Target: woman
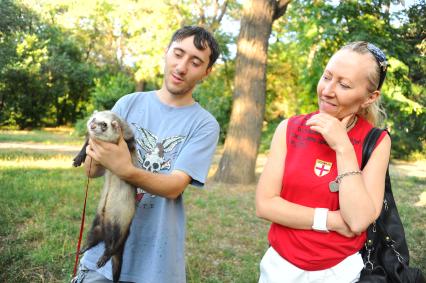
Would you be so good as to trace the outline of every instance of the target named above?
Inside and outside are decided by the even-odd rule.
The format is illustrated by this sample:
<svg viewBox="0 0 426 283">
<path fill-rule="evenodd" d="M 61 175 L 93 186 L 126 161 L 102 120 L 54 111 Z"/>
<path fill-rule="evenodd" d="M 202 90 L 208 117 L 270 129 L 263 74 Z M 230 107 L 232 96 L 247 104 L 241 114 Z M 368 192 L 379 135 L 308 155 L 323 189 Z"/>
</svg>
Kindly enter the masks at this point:
<svg viewBox="0 0 426 283">
<path fill-rule="evenodd" d="M 313 113 L 296 116 L 281 122 L 275 132 L 271 145 L 269 157 L 259 181 L 256 194 L 256 211 L 258 216 L 272 222 L 268 237 L 270 245 L 260 264 L 261 273 L 259 283 L 288 282 L 357 282 L 364 263 L 359 252 L 366 239 L 366 229 L 379 216 L 383 202 L 385 175 L 389 159 L 391 142 L 389 136 L 383 133 L 370 159 L 361 173 L 360 168 L 363 142 L 370 129 L 377 124 L 380 112 L 379 107 L 380 89 L 386 75 L 387 60 L 382 51 L 372 44 L 365 42 L 354 42 L 345 46 L 333 55 L 326 67 L 317 87 L 319 111 Z"/>
</svg>

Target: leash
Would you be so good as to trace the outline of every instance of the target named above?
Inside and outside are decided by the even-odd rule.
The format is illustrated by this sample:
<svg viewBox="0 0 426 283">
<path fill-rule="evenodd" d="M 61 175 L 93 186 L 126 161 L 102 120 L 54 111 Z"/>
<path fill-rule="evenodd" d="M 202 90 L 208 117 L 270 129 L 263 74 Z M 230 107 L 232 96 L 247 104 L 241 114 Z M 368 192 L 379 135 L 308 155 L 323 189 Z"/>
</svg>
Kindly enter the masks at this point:
<svg viewBox="0 0 426 283">
<path fill-rule="evenodd" d="M 77 268 L 78 264 L 80 251 L 80 247 L 82 239 L 83 232 L 85 219 L 86 202 L 87 202 L 88 189 L 89 185 L 90 177 L 87 177 L 87 179 L 85 191 L 85 196 L 83 209 L 81 219 L 81 223 L 79 237 L 76 254 L 75 261 L 74 269 L 73 273 L 73 277 L 77 276 L 76 275 Z M 88 175 L 90 176 L 91 166 L 92 162 L 92 158 L 91 157 L 89 167 L 89 171 Z"/>
</svg>

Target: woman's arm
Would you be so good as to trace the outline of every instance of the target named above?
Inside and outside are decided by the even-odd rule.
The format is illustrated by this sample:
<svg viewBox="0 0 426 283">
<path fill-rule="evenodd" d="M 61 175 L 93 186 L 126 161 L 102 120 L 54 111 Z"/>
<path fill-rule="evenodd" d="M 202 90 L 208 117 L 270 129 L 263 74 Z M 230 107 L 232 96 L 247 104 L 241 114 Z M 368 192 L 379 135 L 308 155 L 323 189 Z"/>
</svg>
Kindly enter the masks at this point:
<svg viewBox="0 0 426 283">
<path fill-rule="evenodd" d="M 340 183 L 339 196 L 339 200 L 342 216 L 345 221 L 355 233 L 360 233 L 366 230 L 371 223 L 377 219 L 380 214 L 383 202 L 386 172 L 388 165 L 390 154 L 391 142 L 390 138 L 387 134 L 373 152 L 367 164 L 363 170 L 362 175 L 352 175 L 343 178 Z M 353 149 L 344 149 L 341 151 L 336 151 L 336 155 L 339 174 L 350 171 L 354 168 L 358 170 L 358 163 L 354 164 L 357 158 L 351 156 L 355 154 Z"/>
<path fill-rule="evenodd" d="M 282 186 L 282 181 L 284 169 L 286 153 L 286 132 L 288 120 L 284 120 L 277 128 L 273 137 L 269 154 L 268 159 L 259 180 L 256 192 L 256 212 L 257 216 L 278 224 L 295 229 L 303 229 L 310 230 L 312 229 L 314 214 L 314 208 L 304 206 L 293 203 L 281 198 L 280 194 Z M 337 232 L 345 236 L 350 237 L 354 235 L 343 221 L 339 211 L 328 212 L 327 219 L 327 228 Z"/>
<path fill-rule="evenodd" d="M 341 180 L 339 186 L 339 203 L 343 219 L 354 233 L 358 234 L 366 230 L 371 223 L 379 216 L 383 201 L 385 176 L 390 154 L 390 139 L 387 135 L 373 152 L 366 166 L 361 174 L 345 176 Z M 325 113 L 319 113 L 311 117 L 306 124 L 322 135 L 332 149 L 336 152 L 336 156 L 338 175 L 350 172 L 359 171 L 359 167 L 354 148 L 348 137 L 346 130 L 346 126 L 352 115 L 347 116 L 341 121 L 330 115 Z"/>
</svg>

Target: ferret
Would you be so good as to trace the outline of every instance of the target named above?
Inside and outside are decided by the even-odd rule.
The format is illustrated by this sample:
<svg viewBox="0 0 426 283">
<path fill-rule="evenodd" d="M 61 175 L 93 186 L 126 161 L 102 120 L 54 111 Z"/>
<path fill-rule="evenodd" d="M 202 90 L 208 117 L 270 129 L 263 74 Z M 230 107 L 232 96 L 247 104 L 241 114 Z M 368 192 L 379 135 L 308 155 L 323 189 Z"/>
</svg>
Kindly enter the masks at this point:
<svg viewBox="0 0 426 283">
<path fill-rule="evenodd" d="M 96 216 L 88 233 L 85 247 L 82 249 L 81 254 L 98 244 L 99 242 L 104 241 L 105 245 L 105 250 L 103 255 L 99 259 L 97 263 L 98 268 L 102 267 L 111 257 L 112 265 L 113 281 L 118 283 L 121 271 L 124 246 L 129 233 L 130 225 L 136 210 L 136 187 L 122 180 L 112 172 L 106 169 L 103 190 L 97 209 Z M 87 125 L 88 135 L 85 143 L 79 154 L 74 158 L 73 163 L 75 167 L 80 166 L 84 161 L 86 157 L 86 148 L 89 138 L 96 139 L 117 144 L 120 137 L 120 128 L 127 144 L 132 157 L 133 164 L 137 163 L 137 157 L 134 134 L 127 123 L 111 111 L 100 111 L 93 114 L 88 120 Z"/>
</svg>

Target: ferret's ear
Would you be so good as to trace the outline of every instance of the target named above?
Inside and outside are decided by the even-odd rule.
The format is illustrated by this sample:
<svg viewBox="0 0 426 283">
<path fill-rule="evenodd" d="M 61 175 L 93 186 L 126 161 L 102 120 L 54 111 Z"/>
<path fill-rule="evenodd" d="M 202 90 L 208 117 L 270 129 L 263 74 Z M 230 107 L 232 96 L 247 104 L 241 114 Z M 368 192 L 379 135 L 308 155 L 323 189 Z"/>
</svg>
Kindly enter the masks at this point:
<svg viewBox="0 0 426 283">
<path fill-rule="evenodd" d="M 119 131 L 117 132 L 121 132 L 121 127 L 119 122 L 115 120 L 114 119 L 111 123 L 112 127 L 117 130 Z"/>
</svg>

